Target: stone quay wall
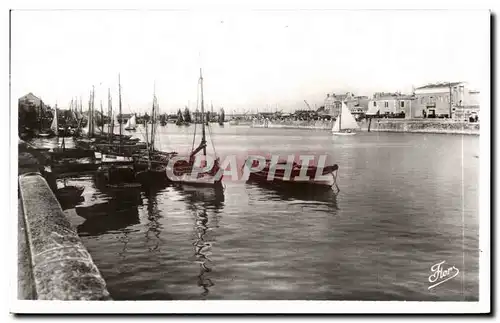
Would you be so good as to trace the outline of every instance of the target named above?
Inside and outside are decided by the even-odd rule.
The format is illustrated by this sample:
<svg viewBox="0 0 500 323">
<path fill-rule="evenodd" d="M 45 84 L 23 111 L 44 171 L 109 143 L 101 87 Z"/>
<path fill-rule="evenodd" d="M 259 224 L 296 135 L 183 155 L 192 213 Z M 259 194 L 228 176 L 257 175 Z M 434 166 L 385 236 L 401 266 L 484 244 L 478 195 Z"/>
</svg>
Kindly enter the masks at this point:
<svg viewBox="0 0 500 323">
<path fill-rule="evenodd" d="M 451 121 L 444 119 L 384 119 L 374 118 L 371 120 L 370 131 L 379 132 L 397 132 L 420 133 L 439 133 L 460 134 L 479 135 L 480 131 L 479 123 L 474 123 L 455 121 Z M 257 128 L 299 129 L 322 130 L 330 130 L 333 126 L 333 121 L 315 120 L 305 121 L 257 120 L 253 122 L 252 127 Z M 368 131 L 369 120 L 364 120 L 358 123 L 361 131 Z"/>
<path fill-rule="evenodd" d="M 255 120 L 251 125 L 252 127 L 257 128 L 271 128 L 294 129 L 301 129 L 324 130 L 328 130 L 332 129 L 333 125 L 333 121 L 315 120 L 308 120 L 310 121 L 304 120 Z"/>
<path fill-rule="evenodd" d="M 404 120 L 373 119 L 370 127 L 370 131 L 391 132 L 429 133 L 460 134 L 475 135 L 479 135 L 480 131 L 479 123 L 462 122 L 458 121 L 438 120 L 421 119 L 413 120 Z M 362 130 L 367 130 L 368 126 L 367 123 L 363 123 Z"/>
<path fill-rule="evenodd" d="M 68 220 L 48 183 L 36 169 L 37 165 L 27 168 L 28 160 L 37 161 L 35 157 L 24 151 L 24 169 L 32 169 L 32 172 L 22 172 L 18 177 L 19 201 L 19 234 L 18 239 L 19 251 L 18 299 L 53 300 L 111 300 L 106 284 L 99 271 L 77 233 Z"/>
</svg>

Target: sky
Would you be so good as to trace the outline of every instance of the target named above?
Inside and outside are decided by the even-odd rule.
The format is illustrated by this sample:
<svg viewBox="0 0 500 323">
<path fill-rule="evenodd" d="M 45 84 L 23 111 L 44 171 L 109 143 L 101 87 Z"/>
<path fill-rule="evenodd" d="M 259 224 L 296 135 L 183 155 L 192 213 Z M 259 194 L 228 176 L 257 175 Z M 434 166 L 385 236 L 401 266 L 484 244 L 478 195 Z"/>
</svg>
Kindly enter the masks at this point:
<svg viewBox="0 0 500 323">
<path fill-rule="evenodd" d="M 314 108 L 322 105 L 327 93 L 343 93 L 350 91 L 357 95 L 371 96 L 374 92 L 411 92 L 412 88 L 440 81 L 466 81 L 474 88 L 480 90 L 489 74 L 489 13 L 484 11 L 346 11 L 320 10 L 270 11 L 216 11 L 73 10 L 69 11 L 13 11 L 11 17 L 11 93 L 13 100 L 31 91 L 48 103 L 66 109 L 73 97 L 82 98 L 84 110 L 88 106 L 89 92 L 95 85 L 97 109 L 101 100 L 106 110 L 108 87 L 112 95 L 113 107 L 118 107 L 118 74 L 121 80 L 123 112 L 146 112 L 151 109 L 153 93 L 157 95 L 161 112 L 171 113 L 187 106 L 194 110 L 197 104 L 199 72 L 203 70 L 205 108 L 217 110 L 223 107 L 227 113 L 236 112 L 307 109 L 304 99 Z"/>
</svg>

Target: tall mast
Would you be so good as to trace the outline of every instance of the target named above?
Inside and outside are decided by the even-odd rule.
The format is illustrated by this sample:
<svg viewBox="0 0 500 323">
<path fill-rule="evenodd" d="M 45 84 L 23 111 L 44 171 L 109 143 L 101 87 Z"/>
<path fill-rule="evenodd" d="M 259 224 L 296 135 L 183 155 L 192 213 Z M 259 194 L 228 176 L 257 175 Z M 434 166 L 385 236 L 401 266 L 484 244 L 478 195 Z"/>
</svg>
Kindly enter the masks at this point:
<svg viewBox="0 0 500 323">
<path fill-rule="evenodd" d="M 91 123 L 92 129 L 92 135 L 94 135 L 95 129 L 95 119 L 94 121 L 95 113 L 94 115 L 95 109 L 95 104 L 94 106 L 95 100 L 94 102 L 95 96 L 95 88 L 93 85 L 92 90 L 92 96 L 91 100 L 92 104 L 91 103 L 92 109 L 92 114 L 91 112 L 92 118 L 92 125 Z"/>
<path fill-rule="evenodd" d="M 121 87 L 120 78 L 120 74 L 118 75 L 119 87 L 119 114 L 120 118 L 119 127 L 119 136 L 120 142 L 119 149 L 119 153 L 121 152 L 122 138 L 122 119 L 123 121 L 122 114 L 122 110 L 121 91 Z"/>
<path fill-rule="evenodd" d="M 41 99 L 40 102 L 39 117 L 39 121 L 40 131 L 44 130 L 43 129 L 43 124 L 42 126 L 43 120 L 42 116 L 43 110 L 42 108 L 43 102 Z"/>
<path fill-rule="evenodd" d="M 112 104 L 111 99 L 110 90 L 108 87 L 108 118 L 109 116 L 108 133 L 111 138 L 112 137 L 113 131 L 112 124 L 113 126 L 112 115 Z"/>
<path fill-rule="evenodd" d="M 88 137 L 91 138 L 92 136 L 92 112 L 91 105 L 92 95 L 92 91 L 90 91 L 89 103 L 88 110 L 88 129 L 89 129 L 88 133 Z"/>
<path fill-rule="evenodd" d="M 205 131 L 204 112 L 204 106 L 203 87 L 203 83 L 202 70 L 200 67 L 200 76 L 201 96 L 201 113 L 202 133 L 202 139 L 201 143 L 203 144 L 203 153 L 206 157 L 206 146 Z"/>
<path fill-rule="evenodd" d="M 339 115 L 339 131 L 341 131 L 341 119 L 343 104 L 344 104 L 342 101 Z"/>
<path fill-rule="evenodd" d="M 151 140 L 149 150 L 151 153 L 154 149 L 155 123 L 156 120 L 154 119 L 156 118 L 155 113 L 155 105 L 156 101 L 155 90 L 155 85 L 154 83 L 153 101 L 151 117 L 151 125 L 152 123 L 151 130 Z"/>
<path fill-rule="evenodd" d="M 102 100 L 100 100 L 100 105 L 101 121 L 101 134 L 104 134 L 104 118 L 103 111 Z"/>
</svg>

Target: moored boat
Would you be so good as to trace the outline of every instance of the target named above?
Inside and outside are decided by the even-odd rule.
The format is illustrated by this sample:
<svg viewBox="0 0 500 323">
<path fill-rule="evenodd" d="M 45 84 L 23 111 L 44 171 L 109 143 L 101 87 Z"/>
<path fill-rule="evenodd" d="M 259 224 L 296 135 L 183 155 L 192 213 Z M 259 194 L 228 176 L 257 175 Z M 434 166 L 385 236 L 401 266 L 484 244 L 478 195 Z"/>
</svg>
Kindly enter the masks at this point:
<svg viewBox="0 0 500 323">
<path fill-rule="evenodd" d="M 338 136 L 351 136 L 357 134 L 354 132 L 360 128 L 354 117 L 349 110 L 345 102 L 342 102 L 342 106 L 339 115 L 332 128 L 332 134 Z"/>
<path fill-rule="evenodd" d="M 135 114 L 128 119 L 124 129 L 128 131 L 135 131 L 136 129 L 136 118 Z"/>
<path fill-rule="evenodd" d="M 211 169 L 204 172 L 200 172 L 193 176 L 193 169 L 197 154 L 202 153 L 206 158 L 207 154 L 206 148 L 207 146 L 205 128 L 206 127 L 204 106 L 203 87 L 203 81 L 202 72 L 200 68 L 200 76 L 199 80 L 200 88 L 201 118 L 202 136 L 201 141 L 198 147 L 192 151 L 190 155 L 184 160 L 179 160 L 171 166 L 170 162 L 167 166 L 167 175 L 171 182 L 185 185 L 203 187 L 211 187 L 218 190 L 223 190 L 222 181 L 223 176 L 219 172 L 220 167 L 218 158 L 217 157 Z"/>
<path fill-rule="evenodd" d="M 137 171 L 137 177 L 139 181 L 144 187 L 159 186 L 165 186 L 167 182 L 166 166 L 161 161 L 161 155 L 155 153 L 155 142 L 157 121 L 158 109 L 158 104 L 155 92 L 153 95 L 153 101 L 151 117 L 151 129 L 149 134 L 148 129 L 148 123 L 145 121 L 146 143 L 147 148 L 143 156 L 136 159 L 135 167 L 141 169 Z"/>
<path fill-rule="evenodd" d="M 272 168 L 273 166 L 271 160 L 266 160 L 266 165 L 262 170 L 255 172 L 251 172 L 248 180 L 272 186 L 279 186 L 285 188 L 299 188 L 309 190 L 328 190 L 334 188 L 339 191 L 336 181 L 337 177 L 338 168 L 337 164 L 326 166 L 322 168 L 315 166 L 307 166 L 307 170 L 305 176 L 301 174 L 303 165 L 295 163 L 291 166 L 291 170 L 288 177 L 287 170 L 283 169 L 277 169 L 273 172 Z M 253 161 L 252 167 L 258 167 L 258 161 Z M 283 165 L 287 162 L 279 162 L 278 165 Z"/>
</svg>

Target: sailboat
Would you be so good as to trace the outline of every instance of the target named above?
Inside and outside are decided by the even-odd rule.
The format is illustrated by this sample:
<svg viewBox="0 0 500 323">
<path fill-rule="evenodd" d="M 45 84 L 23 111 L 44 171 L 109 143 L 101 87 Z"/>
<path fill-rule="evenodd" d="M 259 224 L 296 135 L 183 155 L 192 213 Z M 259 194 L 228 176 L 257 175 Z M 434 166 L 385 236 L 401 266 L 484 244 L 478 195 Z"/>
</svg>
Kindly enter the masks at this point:
<svg viewBox="0 0 500 323">
<path fill-rule="evenodd" d="M 342 102 L 342 107 L 337 119 L 334 124 L 332 128 L 332 135 L 354 135 L 356 134 L 355 130 L 359 129 L 359 126 L 356 121 L 354 117 L 349 110 L 345 102 Z"/>
<path fill-rule="evenodd" d="M 136 118 L 135 114 L 128 119 L 126 124 L 125 126 L 125 130 L 131 131 L 135 131 L 136 129 Z"/>
<path fill-rule="evenodd" d="M 222 175 L 218 174 L 220 169 L 219 158 L 216 158 L 212 167 L 209 171 L 201 172 L 197 174 L 195 179 L 192 173 L 197 154 L 201 152 L 205 156 L 207 156 L 207 147 L 205 127 L 206 127 L 204 106 L 202 70 L 200 68 L 200 75 L 199 82 L 200 86 L 201 120 L 202 134 L 201 141 L 198 147 L 192 151 L 186 160 L 180 160 L 173 164 L 169 163 L 167 166 L 167 173 L 170 180 L 174 183 L 182 184 L 191 186 L 206 187 L 213 188 L 217 190 L 222 190 Z M 196 131 L 194 135 L 196 137 Z"/>
<path fill-rule="evenodd" d="M 134 161 L 132 157 L 124 156 L 122 154 L 122 145 L 123 139 L 121 136 L 121 126 L 120 128 L 120 133 L 118 149 L 118 155 L 101 153 L 101 164 L 96 173 L 96 185 L 105 184 L 101 186 L 110 189 L 117 190 L 127 189 L 140 188 L 141 184 L 137 181 L 135 168 L 134 167 Z M 120 116 L 122 109 L 120 75 L 119 78 L 119 108 Z"/>
<path fill-rule="evenodd" d="M 137 172 L 137 179 L 145 186 L 150 186 L 156 184 L 165 184 L 167 180 L 166 168 L 163 164 L 162 160 L 164 156 L 155 150 L 155 142 L 157 121 L 158 109 L 158 105 L 156 96 L 154 92 L 153 98 L 153 102 L 151 118 L 151 132 L 148 134 L 148 123 L 145 119 L 144 123 L 146 134 L 146 143 L 147 147 L 146 160 L 146 169 Z M 136 164 L 136 168 L 143 166 L 144 161 L 141 157 Z"/>
<path fill-rule="evenodd" d="M 57 103 L 54 110 L 54 114 L 50 129 L 52 129 L 51 130 L 55 136 L 58 136 L 58 129 L 59 131 L 58 124 L 57 106 Z"/>
<path fill-rule="evenodd" d="M 225 117 L 225 113 L 223 108 L 221 108 L 219 116 L 219 125 L 223 126 L 224 125 Z"/>
</svg>

